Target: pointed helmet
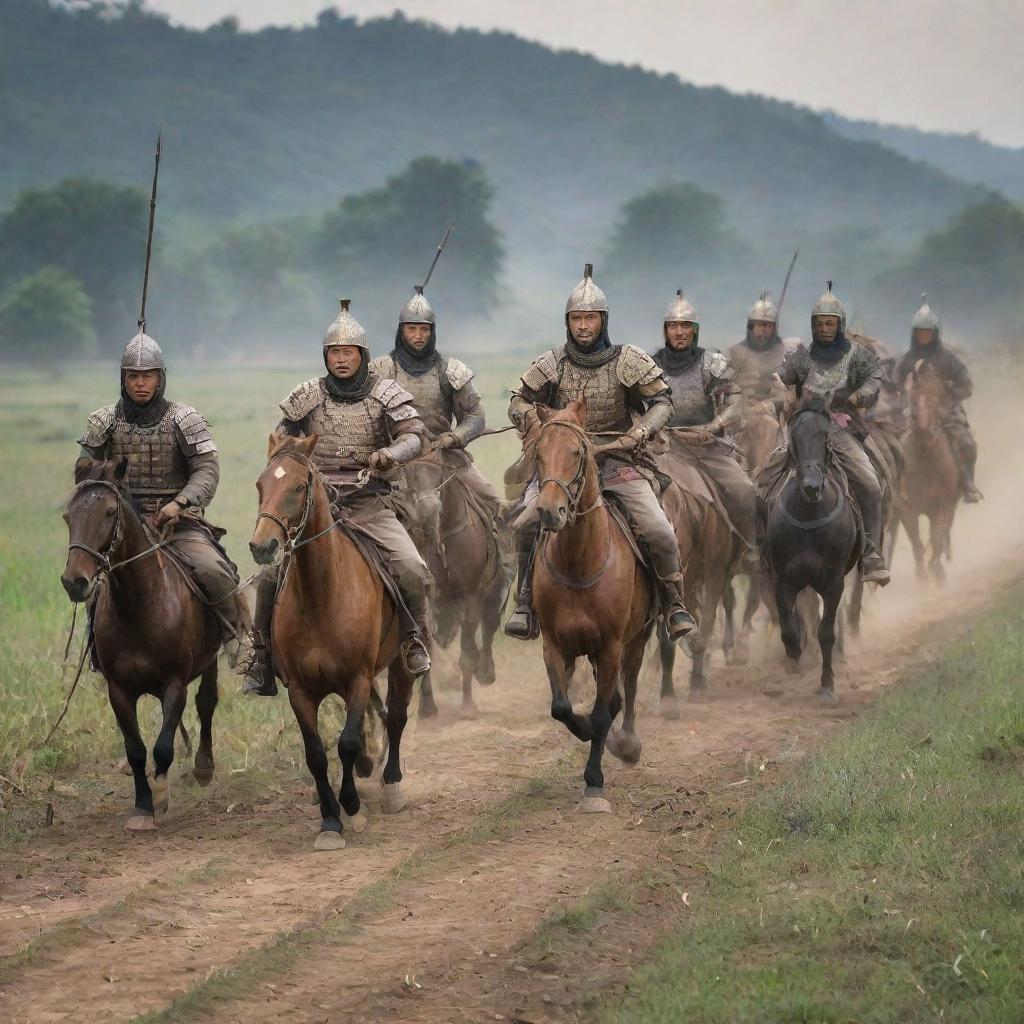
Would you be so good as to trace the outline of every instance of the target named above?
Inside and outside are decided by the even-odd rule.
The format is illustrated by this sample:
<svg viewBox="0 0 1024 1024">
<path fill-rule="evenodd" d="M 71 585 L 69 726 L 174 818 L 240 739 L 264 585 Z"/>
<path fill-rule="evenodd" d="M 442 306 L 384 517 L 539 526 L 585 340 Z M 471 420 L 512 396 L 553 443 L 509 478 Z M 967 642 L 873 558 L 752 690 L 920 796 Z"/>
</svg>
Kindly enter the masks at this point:
<svg viewBox="0 0 1024 1024">
<path fill-rule="evenodd" d="M 365 331 L 349 310 L 351 300 L 344 298 L 340 300 L 340 310 L 337 316 L 328 329 L 323 341 L 323 349 L 335 346 L 358 346 L 369 354 L 369 347 Z"/>
<path fill-rule="evenodd" d="M 599 312 L 608 315 L 608 303 L 605 294 L 592 280 L 593 265 L 589 263 L 585 265 L 583 277 L 573 290 L 566 303 L 565 312 L 566 316 L 573 312 Z"/>
<path fill-rule="evenodd" d="M 747 315 L 748 322 L 759 321 L 777 323 L 778 317 L 777 307 L 769 300 L 767 291 L 762 291 L 758 300 L 750 309 Z"/>
<path fill-rule="evenodd" d="M 921 299 L 921 305 L 914 315 L 911 325 L 912 331 L 918 329 L 929 329 L 934 331 L 937 339 L 940 335 L 941 329 L 941 323 L 939 318 L 936 313 L 932 310 L 927 301 L 927 294 L 922 292 Z"/>
<path fill-rule="evenodd" d="M 699 325 L 698 313 L 692 303 L 684 297 L 682 289 L 678 289 L 675 296 L 667 308 L 664 317 L 664 323 L 676 322 L 693 323 Z"/>
<path fill-rule="evenodd" d="M 140 322 L 139 333 L 131 339 L 125 347 L 122 355 L 120 367 L 122 371 L 127 370 L 156 370 L 165 371 L 166 367 L 162 350 L 155 340 L 144 332 L 143 326 Z"/>
<path fill-rule="evenodd" d="M 414 323 L 434 325 L 436 320 L 434 310 L 425 296 L 423 286 L 416 285 L 414 294 L 401 310 L 399 324 Z"/>
<path fill-rule="evenodd" d="M 841 329 L 845 331 L 847 320 L 847 314 L 844 305 L 832 292 L 832 281 L 828 280 L 826 292 L 821 295 L 813 306 L 811 313 L 811 318 L 818 316 L 835 316 L 839 318 Z"/>
</svg>

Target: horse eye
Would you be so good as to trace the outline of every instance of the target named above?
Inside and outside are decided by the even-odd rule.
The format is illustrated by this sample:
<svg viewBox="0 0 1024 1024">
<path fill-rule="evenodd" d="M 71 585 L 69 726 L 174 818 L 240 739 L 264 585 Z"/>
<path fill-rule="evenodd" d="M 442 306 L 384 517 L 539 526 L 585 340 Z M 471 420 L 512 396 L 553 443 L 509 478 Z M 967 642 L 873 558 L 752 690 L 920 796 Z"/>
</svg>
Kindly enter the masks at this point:
<svg viewBox="0 0 1024 1024">
<path fill-rule="evenodd" d="M 105 513 L 106 517 L 111 517 L 115 515 L 116 509 L 110 506 Z"/>
<path fill-rule="evenodd" d="M 306 487 L 305 483 L 301 483 L 295 487 L 295 493 L 302 493 Z"/>
</svg>

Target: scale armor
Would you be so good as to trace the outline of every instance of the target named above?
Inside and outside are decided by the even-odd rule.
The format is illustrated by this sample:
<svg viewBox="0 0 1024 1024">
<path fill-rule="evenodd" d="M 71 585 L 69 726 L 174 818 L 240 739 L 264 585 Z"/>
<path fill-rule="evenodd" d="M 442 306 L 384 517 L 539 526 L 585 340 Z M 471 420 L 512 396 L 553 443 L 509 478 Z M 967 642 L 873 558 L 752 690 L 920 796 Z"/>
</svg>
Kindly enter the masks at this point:
<svg viewBox="0 0 1024 1024">
<path fill-rule="evenodd" d="M 728 362 L 723 354 L 716 350 L 705 350 L 702 357 L 686 370 L 676 375 L 664 374 L 672 390 L 673 412 L 669 425 L 675 427 L 702 425 L 711 422 L 716 412 L 713 396 L 710 392 L 715 381 L 729 378 L 731 374 Z"/>
<path fill-rule="evenodd" d="M 941 338 L 941 321 L 928 304 L 926 292 L 921 294 L 921 305 L 914 315 L 911 325 L 912 331 L 918 329 L 929 329 L 934 331 L 936 339 Z"/>
<path fill-rule="evenodd" d="M 773 388 L 775 384 L 775 376 L 782 361 L 792 352 L 801 347 L 801 341 L 796 338 L 787 338 L 762 350 L 753 349 L 745 340 L 730 347 L 728 356 L 734 375 L 734 379 L 746 401 L 762 401 L 773 397 Z"/>
<path fill-rule="evenodd" d="M 422 286 L 416 285 L 415 293 L 404 306 L 400 314 L 399 324 L 416 323 L 435 325 L 435 312 L 426 298 Z"/>
<path fill-rule="evenodd" d="M 364 350 L 368 357 L 370 351 L 365 331 L 350 312 L 350 304 L 351 300 L 343 298 L 340 302 L 340 310 L 337 316 L 328 329 L 323 341 L 324 350 L 333 346 L 356 346 Z"/>
<path fill-rule="evenodd" d="M 572 312 L 601 312 L 607 317 L 609 309 L 606 294 L 592 281 L 593 265 L 589 263 L 585 265 L 583 277 L 573 290 L 566 303 L 565 311 L 566 317 Z"/>
<path fill-rule="evenodd" d="M 474 377 L 473 372 L 458 359 L 450 358 L 435 361 L 434 366 L 426 373 L 418 376 L 406 373 L 390 354 L 373 359 L 369 368 L 381 377 L 395 380 L 412 396 L 413 404 L 431 432 L 437 434 L 449 429 L 455 415 L 454 393 L 462 390 Z M 444 381 L 442 377 L 439 362 L 444 362 Z"/>
<path fill-rule="evenodd" d="M 832 292 L 832 283 L 830 279 L 827 283 L 827 290 L 818 299 L 812 309 L 811 314 L 812 323 L 814 317 L 824 315 L 837 316 L 840 320 L 841 329 L 845 332 L 847 321 L 847 313 L 844 305 Z"/>
</svg>

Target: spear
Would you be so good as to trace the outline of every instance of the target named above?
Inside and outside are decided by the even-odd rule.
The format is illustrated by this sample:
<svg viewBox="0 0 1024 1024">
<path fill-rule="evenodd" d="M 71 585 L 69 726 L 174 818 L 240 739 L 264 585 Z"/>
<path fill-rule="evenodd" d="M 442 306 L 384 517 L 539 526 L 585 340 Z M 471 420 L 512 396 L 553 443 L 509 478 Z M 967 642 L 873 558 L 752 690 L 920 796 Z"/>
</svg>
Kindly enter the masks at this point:
<svg viewBox="0 0 1024 1024">
<path fill-rule="evenodd" d="M 438 246 L 429 269 L 420 290 L 425 291 L 443 251 L 446 246 L 456 222 L 452 222 L 445 233 Z"/>
<path fill-rule="evenodd" d="M 162 130 L 158 135 L 156 146 L 154 162 L 154 170 L 149 208 L 149 220 L 140 316 L 138 322 L 139 331 L 144 333 L 146 325 L 146 307 L 154 230 L 159 170 L 162 148 Z"/>
<path fill-rule="evenodd" d="M 796 263 L 799 251 L 799 247 L 797 247 L 791 260 L 785 277 L 778 304 L 776 308 L 776 333 L 780 333 L 781 317 L 782 308 L 787 292 L 792 272 Z"/>
</svg>

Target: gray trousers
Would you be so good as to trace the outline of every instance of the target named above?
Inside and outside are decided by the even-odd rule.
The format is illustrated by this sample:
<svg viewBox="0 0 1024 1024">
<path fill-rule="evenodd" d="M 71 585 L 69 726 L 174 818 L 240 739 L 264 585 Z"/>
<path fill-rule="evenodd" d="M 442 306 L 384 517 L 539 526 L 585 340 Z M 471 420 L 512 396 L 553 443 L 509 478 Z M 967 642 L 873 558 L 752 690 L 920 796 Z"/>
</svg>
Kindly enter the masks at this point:
<svg viewBox="0 0 1024 1024">
<path fill-rule="evenodd" d="M 732 454 L 732 450 L 722 442 L 717 441 L 711 444 L 689 446 L 687 452 L 712 481 L 719 493 L 730 521 L 748 545 L 754 546 L 756 542 L 757 497 L 755 488 L 747 472 Z"/>
<path fill-rule="evenodd" d="M 837 429 L 830 432 L 829 441 L 837 462 L 846 475 L 860 507 L 867 539 L 876 552 L 881 552 L 882 517 L 881 512 L 881 487 L 875 470 L 866 452 L 853 434 L 847 430 Z"/>
</svg>

